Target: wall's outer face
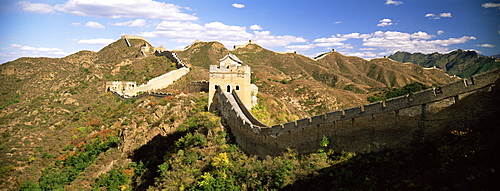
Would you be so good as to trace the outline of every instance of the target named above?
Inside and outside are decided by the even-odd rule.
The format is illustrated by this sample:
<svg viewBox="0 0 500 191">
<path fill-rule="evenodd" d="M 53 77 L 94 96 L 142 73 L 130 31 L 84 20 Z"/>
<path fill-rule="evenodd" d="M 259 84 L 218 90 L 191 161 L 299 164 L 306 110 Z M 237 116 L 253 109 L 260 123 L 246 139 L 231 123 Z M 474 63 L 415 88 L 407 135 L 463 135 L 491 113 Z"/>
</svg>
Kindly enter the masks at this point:
<svg viewBox="0 0 500 191">
<path fill-rule="evenodd" d="M 238 104 L 238 97 L 228 93 L 214 92 L 214 104 L 221 115 L 224 123 L 235 137 L 237 142 L 246 152 L 264 157 L 267 155 L 274 156 L 281 154 L 288 148 L 295 149 L 301 152 L 308 152 L 315 151 L 320 148 L 319 143 L 324 136 L 328 137 L 331 143 L 328 147 L 335 150 L 358 152 L 367 151 L 375 151 L 386 148 L 394 148 L 403 147 L 423 138 L 435 136 L 438 132 L 448 131 L 458 128 L 469 128 L 500 115 L 500 91 L 499 85 L 500 69 L 471 77 L 471 81 L 463 80 L 448 84 L 433 90 L 427 90 L 408 96 L 404 96 L 384 101 L 333 112 L 270 127 L 263 125 Z"/>
<path fill-rule="evenodd" d="M 207 81 L 192 81 L 194 82 L 190 82 L 182 91 L 185 91 L 191 93 L 205 92 L 209 92 L 209 82 Z"/>
</svg>

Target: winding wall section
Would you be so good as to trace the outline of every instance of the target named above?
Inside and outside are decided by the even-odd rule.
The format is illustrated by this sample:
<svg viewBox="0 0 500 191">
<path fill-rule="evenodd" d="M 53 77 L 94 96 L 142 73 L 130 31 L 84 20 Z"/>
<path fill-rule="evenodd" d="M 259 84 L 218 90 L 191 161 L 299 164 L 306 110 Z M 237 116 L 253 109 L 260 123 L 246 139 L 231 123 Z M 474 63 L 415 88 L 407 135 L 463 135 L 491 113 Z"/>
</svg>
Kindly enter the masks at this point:
<svg viewBox="0 0 500 191">
<path fill-rule="evenodd" d="M 260 122 L 240 103 L 236 94 L 231 94 L 218 90 L 213 101 L 217 106 L 217 110 L 222 117 L 223 123 L 231 132 L 242 149 L 251 154 L 255 154 L 261 157 L 281 155 L 288 148 L 295 149 L 302 153 L 314 151 L 320 147 L 319 143 L 324 136 L 330 138 L 330 143 L 328 147 L 337 151 L 349 151 L 353 152 L 376 151 L 387 148 L 398 148 L 432 136 L 438 132 L 447 131 L 453 128 L 467 128 L 476 126 L 500 115 L 499 83 L 500 69 L 474 76 L 469 80 L 465 79 L 441 86 L 441 87 L 422 91 L 414 94 L 395 98 L 370 104 L 332 112 L 270 127 Z"/>
</svg>

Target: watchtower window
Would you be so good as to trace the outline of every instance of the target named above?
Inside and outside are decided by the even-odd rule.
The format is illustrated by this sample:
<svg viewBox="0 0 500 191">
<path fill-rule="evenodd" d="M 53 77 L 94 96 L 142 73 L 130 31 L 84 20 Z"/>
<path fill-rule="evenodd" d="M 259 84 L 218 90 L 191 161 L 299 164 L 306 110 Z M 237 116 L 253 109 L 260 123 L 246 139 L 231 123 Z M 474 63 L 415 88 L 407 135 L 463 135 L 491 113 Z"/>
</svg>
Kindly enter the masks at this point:
<svg viewBox="0 0 500 191">
<path fill-rule="evenodd" d="M 215 90 L 217 90 L 219 86 L 220 85 L 215 85 Z"/>
<path fill-rule="evenodd" d="M 230 93 L 231 91 L 231 86 L 229 85 L 227 85 L 227 92 Z"/>
<path fill-rule="evenodd" d="M 235 88 L 235 90 L 240 90 L 240 89 L 239 85 L 236 85 Z"/>
</svg>

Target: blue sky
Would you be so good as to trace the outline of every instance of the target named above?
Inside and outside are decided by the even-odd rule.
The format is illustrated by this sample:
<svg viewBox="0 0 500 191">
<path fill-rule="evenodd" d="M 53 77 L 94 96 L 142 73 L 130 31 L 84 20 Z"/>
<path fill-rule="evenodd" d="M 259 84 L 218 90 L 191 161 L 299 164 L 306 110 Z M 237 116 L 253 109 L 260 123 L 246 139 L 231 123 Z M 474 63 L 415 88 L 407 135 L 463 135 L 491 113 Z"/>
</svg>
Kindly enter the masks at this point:
<svg viewBox="0 0 500 191">
<path fill-rule="evenodd" d="M 2 0 L 0 6 L 0 64 L 21 57 L 63 57 L 81 50 L 97 51 L 118 39 L 123 35 L 134 35 L 146 37 L 154 46 L 163 46 L 170 50 L 181 49 L 198 39 L 204 41 L 219 41 L 230 49 L 234 45 L 240 45 L 252 40 L 270 50 L 282 52 L 296 52 L 311 57 L 335 49 L 342 54 L 366 58 L 381 57 L 400 51 L 430 53 L 435 52 L 446 53 L 456 49 L 475 50 L 484 55 L 500 54 L 500 1 L 496 0 L 331 0 L 304 1 L 284 0 L 220 0 L 216 1 L 198 0 L 30 0 L 23 1 Z"/>
</svg>

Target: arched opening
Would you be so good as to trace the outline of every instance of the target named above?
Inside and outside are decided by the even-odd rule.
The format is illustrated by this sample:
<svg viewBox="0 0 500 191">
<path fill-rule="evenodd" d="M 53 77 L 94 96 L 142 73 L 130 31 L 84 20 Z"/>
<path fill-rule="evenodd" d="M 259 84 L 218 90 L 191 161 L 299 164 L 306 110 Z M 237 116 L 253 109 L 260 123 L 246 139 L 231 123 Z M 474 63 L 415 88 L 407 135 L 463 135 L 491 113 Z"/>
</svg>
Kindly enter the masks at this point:
<svg viewBox="0 0 500 191">
<path fill-rule="evenodd" d="M 231 86 L 229 85 L 227 85 L 227 87 L 226 91 L 229 93 L 231 93 Z"/>
<path fill-rule="evenodd" d="M 215 90 L 217 90 L 219 86 L 220 85 L 215 85 Z"/>
<path fill-rule="evenodd" d="M 239 85 L 236 85 L 235 88 L 235 90 L 240 90 L 240 89 Z"/>
</svg>

